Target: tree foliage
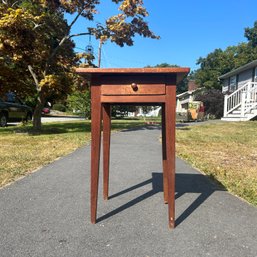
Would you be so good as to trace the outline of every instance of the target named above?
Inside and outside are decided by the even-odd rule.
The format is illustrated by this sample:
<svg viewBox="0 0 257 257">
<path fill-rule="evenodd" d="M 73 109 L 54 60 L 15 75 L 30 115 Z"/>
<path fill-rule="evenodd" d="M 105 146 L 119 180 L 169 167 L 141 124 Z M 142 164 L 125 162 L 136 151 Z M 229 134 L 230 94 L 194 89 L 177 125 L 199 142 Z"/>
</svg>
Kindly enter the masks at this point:
<svg viewBox="0 0 257 257">
<path fill-rule="evenodd" d="M 69 110 L 76 113 L 77 114 L 83 115 L 86 118 L 90 118 L 91 116 L 91 112 L 90 95 L 90 91 L 88 87 L 87 89 L 86 89 L 79 91 L 75 91 L 69 95 L 68 96 L 67 101 L 67 105 Z"/>
<path fill-rule="evenodd" d="M 252 61 L 257 59 L 257 22 L 255 22 L 253 28 L 245 28 L 245 35 L 248 40 L 248 43 L 241 43 L 236 46 L 230 46 L 223 50 L 219 48 L 210 53 L 204 58 L 200 57 L 197 62 L 200 66 L 200 67 L 194 74 L 197 84 L 208 89 L 214 88 L 217 89 L 221 89 L 222 85 L 218 78 L 222 75 L 228 72 Z"/>
<path fill-rule="evenodd" d="M 188 77 L 185 77 L 184 79 L 177 84 L 176 90 L 177 94 L 183 93 L 183 92 L 187 91 L 188 87 Z M 175 64 L 171 64 L 164 62 L 165 63 L 161 63 L 154 66 L 149 66 L 151 65 L 146 66 L 146 68 L 150 68 L 153 67 L 157 68 L 174 67 L 181 67 Z"/>
<path fill-rule="evenodd" d="M 248 40 L 252 47 L 256 47 L 257 45 L 257 21 L 255 21 L 254 26 L 255 27 L 251 28 L 247 27 L 245 30 L 245 34 L 244 35 Z"/>
<path fill-rule="evenodd" d="M 104 41 L 109 39 L 113 42 L 121 46 L 128 45 L 133 45 L 133 37 L 138 34 L 144 37 L 158 38 L 149 28 L 147 23 L 144 19 L 148 14 L 143 5 L 143 0 L 111 0 L 109 1 L 119 5 L 119 10 L 117 15 L 107 18 L 105 24 L 95 24 L 95 27 L 85 27 L 85 31 L 77 34 L 71 34 L 71 29 L 80 16 L 85 18 L 85 20 L 92 21 L 97 13 L 97 7 L 101 2 L 97 0 L 77 0 L 73 1 L 59 0 L 5 0 L 0 3 L 0 72 L 1 91 L 3 92 L 11 89 L 18 93 L 36 97 L 36 103 L 33 124 L 35 129 L 41 129 L 41 111 L 48 97 L 55 95 L 69 94 L 74 77 L 72 68 L 78 63 L 80 57 L 75 56 L 73 49 L 74 45 L 72 38 L 78 36 L 89 34 L 93 34 L 97 39 Z M 69 25 L 64 17 L 65 13 L 73 14 L 73 19 Z"/>
<path fill-rule="evenodd" d="M 198 94 L 195 98 L 196 101 L 202 101 L 204 104 L 205 110 L 205 114 L 208 114 L 213 116 L 216 118 L 220 118 L 223 116 L 224 98 L 224 97 L 221 91 L 216 89 L 208 89 Z"/>
</svg>

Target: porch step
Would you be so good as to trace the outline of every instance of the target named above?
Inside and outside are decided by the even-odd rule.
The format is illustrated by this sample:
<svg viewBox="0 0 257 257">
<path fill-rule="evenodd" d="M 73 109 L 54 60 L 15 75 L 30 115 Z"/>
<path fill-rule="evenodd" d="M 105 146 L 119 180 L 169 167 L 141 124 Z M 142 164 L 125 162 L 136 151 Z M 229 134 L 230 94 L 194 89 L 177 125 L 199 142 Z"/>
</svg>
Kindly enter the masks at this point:
<svg viewBox="0 0 257 257">
<path fill-rule="evenodd" d="M 237 121 L 245 121 L 249 120 L 245 117 L 222 117 L 221 120 L 224 121 L 232 121 L 230 122 Z"/>
<path fill-rule="evenodd" d="M 256 117 L 257 117 L 257 82 L 248 82 L 228 96 L 229 95 L 225 95 L 224 107 L 227 112 L 226 111 L 226 116 L 222 118 L 222 120 L 231 121 L 243 121 L 250 120 Z M 242 105 L 244 109 L 244 116 L 241 115 L 241 109 Z"/>
<path fill-rule="evenodd" d="M 241 110 L 236 110 L 234 111 L 230 114 L 227 115 L 232 115 L 241 116 Z M 249 114 L 253 114 L 257 111 L 255 110 L 256 109 L 252 110 L 248 113 L 245 115 Z"/>
<path fill-rule="evenodd" d="M 257 110 L 255 109 L 256 110 L 251 110 L 251 112 L 246 114 L 245 113 L 245 117 L 241 117 L 241 112 L 237 111 L 235 111 L 231 114 L 227 114 L 229 115 L 226 117 L 222 117 L 221 120 L 226 121 L 247 121 L 252 119 L 256 117 L 257 117 Z"/>
</svg>

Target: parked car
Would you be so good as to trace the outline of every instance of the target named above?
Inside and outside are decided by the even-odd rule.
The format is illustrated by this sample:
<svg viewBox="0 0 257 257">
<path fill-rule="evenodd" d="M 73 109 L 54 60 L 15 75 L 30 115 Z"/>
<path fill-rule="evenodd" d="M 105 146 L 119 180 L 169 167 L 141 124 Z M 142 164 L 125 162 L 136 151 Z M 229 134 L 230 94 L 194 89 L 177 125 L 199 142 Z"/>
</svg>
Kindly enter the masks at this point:
<svg viewBox="0 0 257 257">
<path fill-rule="evenodd" d="M 45 115 L 50 113 L 50 109 L 48 107 L 44 107 L 42 110 L 42 115 Z"/>
<path fill-rule="evenodd" d="M 32 108 L 26 105 L 22 102 L 17 97 L 13 97 L 10 99 L 6 99 L 9 101 L 5 101 L 0 98 L 0 126 L 2 127 L 6 126 L 8 122 L 27 121 L 32 119 Z"/>
</svg>

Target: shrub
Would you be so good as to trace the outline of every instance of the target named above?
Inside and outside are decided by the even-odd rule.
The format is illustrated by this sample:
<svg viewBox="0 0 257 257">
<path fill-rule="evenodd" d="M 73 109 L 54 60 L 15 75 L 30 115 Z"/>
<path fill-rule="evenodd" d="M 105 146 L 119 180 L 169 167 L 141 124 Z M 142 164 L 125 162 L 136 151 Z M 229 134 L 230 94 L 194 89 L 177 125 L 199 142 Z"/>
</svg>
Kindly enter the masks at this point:
<svg viewBox="0 0 257 257">
<path fill-rule="evenodd" d="M 74 113 L 85 116 L 86 118 L 90 118 L 91 116 L 91 109 L 90 94 L 90 90 L 85 90 L 83 91 L 76 91 L 69 95 L 67 99 L 67 105 L 70 111 L 71 111 Z"/>
<path fill-rule="evenodd" d="M 205 109 L 205 113 L 215 117 L 216 118 L 220 118 L 223 116 L 224 100 L 224 96 L 220 90 L 214 89 L 210 89 L 205 91 L 204 91 L 197 95 L 195 98 L 196 101 L 201 101 L 204 103 Z"/>
<path fill-rule="evenodd" d="M 53 110 L 62 111 L 60 112 L 65 112 L 66 110 L 66 108 L 63 104 L 57 103 L 58 104 L 54 104 L 52 108 Z"/>
</svg>

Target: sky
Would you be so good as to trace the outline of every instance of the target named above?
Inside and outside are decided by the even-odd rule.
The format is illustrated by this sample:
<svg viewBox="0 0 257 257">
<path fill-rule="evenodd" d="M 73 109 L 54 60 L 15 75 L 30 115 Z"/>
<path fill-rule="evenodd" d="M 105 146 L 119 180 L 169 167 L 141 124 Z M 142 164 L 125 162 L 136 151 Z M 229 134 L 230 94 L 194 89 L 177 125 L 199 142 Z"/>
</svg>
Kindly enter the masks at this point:
<svg viewBox="0 0 257 257">
<path fill-rule="evenodd" d="M 193 70 L 199 68 L 196 64 L 199 57 L 205 57 L 211 52 L 218 48 L 225 49 L 229 46 L 236 45 L 242 42 L 246 42 L 244 35 L 244 29 L 247 27 L 253 27 L 255 21 L 257 21 L 257 0 L 185 0 L 181 1 L 167 0 L 144 0 L 144 4 L 150 14 L 146 19 L 150 28 L 153 32 L 161 37 L 160 40 L 144 38 L 137 36 L 134 40 L 134 45 L 130 47 L 120 47 L 112 43 L 108 42 L 103 45 L 102 49 L 101 68 L 144 67 L 148 65 L 154 66 L 163 63 L 175 64 L 184 67 L 189 67 Z M 103 0 L 99 9 L 99 14 L 95 17 L 95 21 L 104 23 L 105 18 L 118 13 L 116 5 L 111 3 L 111 0 Z M 99 42 L 92 38 L 90 43 L 89 36 L 75 37 L 76 51 L 83 51 L 87 45 L 91 44 L 94 48 L 94 54 L 97 61 L 98 55 L 98 48 Z M 86 20 L 81 18 L 77 22 L 72 29 L 72 33 L 85 32 L 87 27 L 93 25 Z M 66 16 L 69 22 L 70 17 Z"/>
</svg>

